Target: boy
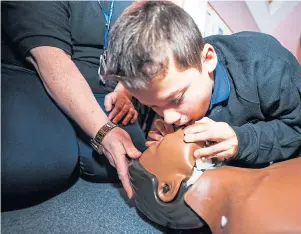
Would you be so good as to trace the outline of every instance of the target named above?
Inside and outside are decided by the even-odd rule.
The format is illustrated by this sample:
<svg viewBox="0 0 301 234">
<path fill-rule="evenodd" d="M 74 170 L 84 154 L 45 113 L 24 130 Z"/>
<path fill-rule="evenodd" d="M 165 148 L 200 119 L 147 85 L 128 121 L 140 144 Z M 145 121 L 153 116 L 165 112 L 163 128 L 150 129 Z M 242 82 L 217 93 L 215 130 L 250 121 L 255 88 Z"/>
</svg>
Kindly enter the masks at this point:
<svg viewBox="0 0 301 234">
<path fill-rule="evenodd" d="M 106 79 L 117 78 L 140 102 L 153 108 L 159 115 L 163 116 L 165 123 L 180 126 L 191 125 L 185 129 L 184 141 L 189 142 L 197 142 L 201 141 L 215 142 L 208 147 L 199 149 L 194 152 L 195 157 L 208 158 L 216 158 L 241 163 L 247 166 L 254 166 L 292 158 L 301 154 L 301 68 L 294 56 L 288 51 L 273 37 L 260 33 L 244 32 L 226 36 L 218 35 L 203 39 L 193 19 L 182 9 L 171 2 L 150 1 L 134 4 L 123 13 L 111 30 L 107 54 Z"/>
</svg>

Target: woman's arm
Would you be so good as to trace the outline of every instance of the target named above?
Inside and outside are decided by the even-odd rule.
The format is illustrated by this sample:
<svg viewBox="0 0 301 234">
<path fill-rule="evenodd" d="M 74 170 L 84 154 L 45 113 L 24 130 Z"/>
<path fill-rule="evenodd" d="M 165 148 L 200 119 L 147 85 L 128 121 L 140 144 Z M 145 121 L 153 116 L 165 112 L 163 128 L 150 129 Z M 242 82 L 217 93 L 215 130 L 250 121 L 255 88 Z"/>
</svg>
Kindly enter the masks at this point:
<svg viewBox="0 0 301 234">
<path fill-rule="evenodd" d="M 43 83 L 50 96 L 52 97 L 62 110 L 70 116 L 73 120 L 79 124 L 82 128 L 90 137 L 94 137 L 101 126 L 107 123 L 109 120 L 98 104 L 87 82 L 69 56 L 62 50 L 54 47 L 46 46 L 42 46 L 31 49 L 28 59 L 35 67 L 38 72 Z"/>
</svg>

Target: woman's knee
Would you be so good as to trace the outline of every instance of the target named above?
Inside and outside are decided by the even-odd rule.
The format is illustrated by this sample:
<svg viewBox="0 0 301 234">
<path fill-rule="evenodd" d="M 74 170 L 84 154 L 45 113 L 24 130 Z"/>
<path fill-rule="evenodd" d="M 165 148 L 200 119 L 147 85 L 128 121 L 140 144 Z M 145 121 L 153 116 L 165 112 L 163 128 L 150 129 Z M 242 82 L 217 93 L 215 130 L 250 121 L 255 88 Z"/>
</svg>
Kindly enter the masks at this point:
<svg viewBox="0 0 301 234">
<path fill-rule="evenodd" d="M 145 151 L 147 147 L 146 148 L 145 142 L 146 142 L 144 134 L 138 122 L 137 121 L 132 124 L 124 125 L 126 126 L 121 125 L 120 127 L 124 129 L 130 136 L 135 146 L 139 151 L 143 152 Z"/>
<path fill-rule="evenodd" d="M 19 193 L 24 194 L 37 191 L 49 190 L 50 188 L 67 183 L 76 167 L 78 159 L 78 153 L 76 137 L 73 129 L 68 119 L 51 100 L 45 91 L 40 81 L 36 75 L 14 71 L 2 69 L 2 111 L 1 115 L 2 119 L 2 161 L 1 165 L 2 173 L 2 190 L 3 194 L 15 194 Z"/>
</svg>

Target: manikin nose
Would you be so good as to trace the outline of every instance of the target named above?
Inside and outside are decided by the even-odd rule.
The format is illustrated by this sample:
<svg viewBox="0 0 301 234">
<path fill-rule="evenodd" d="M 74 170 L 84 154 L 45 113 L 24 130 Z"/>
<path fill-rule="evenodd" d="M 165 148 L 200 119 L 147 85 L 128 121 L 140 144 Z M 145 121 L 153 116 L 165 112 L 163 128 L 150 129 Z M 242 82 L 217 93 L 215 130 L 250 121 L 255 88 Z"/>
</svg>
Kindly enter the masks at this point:
<svg viewBox="0 0 301 234">
<path fill-rule="evenodd" d="M 168 124 L 173 124 L 179 121 L 181 117 L 181 115 L 175 111 L 170 109 L 168 110 L 164 110 L 163 113 L 164 121 Z"/>
</svg>

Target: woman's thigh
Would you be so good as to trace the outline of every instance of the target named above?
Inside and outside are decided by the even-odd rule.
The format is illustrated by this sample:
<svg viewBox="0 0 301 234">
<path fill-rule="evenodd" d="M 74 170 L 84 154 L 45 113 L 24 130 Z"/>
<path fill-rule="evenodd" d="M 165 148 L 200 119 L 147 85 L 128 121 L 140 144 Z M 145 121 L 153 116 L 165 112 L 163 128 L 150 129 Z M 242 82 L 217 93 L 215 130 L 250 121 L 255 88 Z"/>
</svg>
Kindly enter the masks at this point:
<svg viewBox="0 0 301 234">
<path fill-rule="evenodd" d="M 36 74 L 4 66 L 3 65 L 2 70 L 1 102 L 2 102 L 1 114 L 2 126 L 1 132 L 2 154 L 1 164 L 2 186 L 2 195 L 19 195 L 26 194 L 37 191 L 45 191 L 61 185 L 67 184 L 76 167 L 78 160 L 78 149 L 75 132 L 69 120 L 54 103 L 47 94 L 40 80 Z"/>
</svg>

